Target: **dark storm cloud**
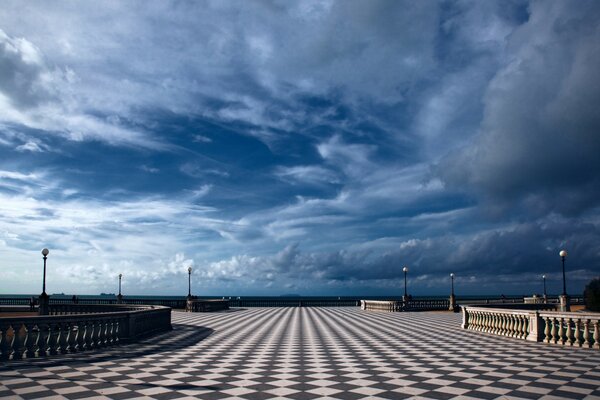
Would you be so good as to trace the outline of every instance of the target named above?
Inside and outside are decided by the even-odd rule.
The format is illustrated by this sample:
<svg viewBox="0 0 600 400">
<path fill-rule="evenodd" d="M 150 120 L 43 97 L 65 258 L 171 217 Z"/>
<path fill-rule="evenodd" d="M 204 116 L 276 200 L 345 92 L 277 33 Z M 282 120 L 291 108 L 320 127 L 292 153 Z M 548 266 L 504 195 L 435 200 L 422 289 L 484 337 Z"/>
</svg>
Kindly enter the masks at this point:
<svg viewBox="0 0 600 400">
<path fill-rule="evenodd" d="M 600 114 L 597 106 L 600 102 L 600 7 L 597 2 L 581 2 L 574 8 L 567 2 L 536 2 L 531 5 L 531 17 L 528 22 L 513 32 L 508 39 L 505 67 L 498 71 L 490 83 L 484 98 L 484 117 L 477 136 L 459 151 L 449 154 L 439 165 L 438 173 L 449 187 L 461 187 L 480 197 L 492 213 L 509 214 L 519 209 L 520 213 L 537 218 L 552 212 L 575 215 L 599 205 L 600 193 Z"/>
</svg>

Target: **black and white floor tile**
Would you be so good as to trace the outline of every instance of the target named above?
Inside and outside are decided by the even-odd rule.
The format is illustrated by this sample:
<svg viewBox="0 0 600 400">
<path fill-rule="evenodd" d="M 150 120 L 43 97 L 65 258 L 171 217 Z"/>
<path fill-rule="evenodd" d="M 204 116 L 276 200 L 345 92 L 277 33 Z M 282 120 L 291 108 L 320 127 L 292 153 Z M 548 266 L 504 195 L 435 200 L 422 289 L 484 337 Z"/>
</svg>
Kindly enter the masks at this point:
<svg viewBox="0 0 600 400">
<path fill-rule="evenodd" d="M 600 350 L 567 348 L 498 337 L 460 329 L 460 315 L 440 312 L 404 313 L 379 313 L 350 308 L 257 308 L 216 313 L 193 313 L 173 312 L 174 330 L 135 344 L 49 358 L 0 363 L 0 397 L 19 399 L 307 399 L 401 399 L 405 398 L 424 399 L 515 399 L 522 398 L 559 399 L 600 399 Z"/>
</svg>

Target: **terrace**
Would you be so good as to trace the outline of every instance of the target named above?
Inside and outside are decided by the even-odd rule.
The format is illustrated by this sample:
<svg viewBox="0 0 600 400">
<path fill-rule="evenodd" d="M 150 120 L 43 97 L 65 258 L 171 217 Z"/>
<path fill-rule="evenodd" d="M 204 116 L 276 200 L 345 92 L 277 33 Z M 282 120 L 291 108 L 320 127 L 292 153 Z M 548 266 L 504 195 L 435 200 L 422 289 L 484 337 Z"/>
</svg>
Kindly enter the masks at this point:
<svg viewBox="0 0 600 400">
<path fill-rule="evenodd" d="M 600 398 L 600 353 L 596 350 L 532 342 L 461 329 L 461 315 L 450 312 L 370 312 L 355 307 L 337 308 L 305 307 L 238 308 L 209 314 L 172 311 L 173 330 L 130 344 L 126 344 L 54 357 L 0 363 L 0 397 L 31 398 L 164 399 L 189 398 L 216 399 L 234 398 L 241 399 L 284 398 L 292 399 L 333 398 L 346 399 L 365 398 L 478 398 Z"/>
</svg>

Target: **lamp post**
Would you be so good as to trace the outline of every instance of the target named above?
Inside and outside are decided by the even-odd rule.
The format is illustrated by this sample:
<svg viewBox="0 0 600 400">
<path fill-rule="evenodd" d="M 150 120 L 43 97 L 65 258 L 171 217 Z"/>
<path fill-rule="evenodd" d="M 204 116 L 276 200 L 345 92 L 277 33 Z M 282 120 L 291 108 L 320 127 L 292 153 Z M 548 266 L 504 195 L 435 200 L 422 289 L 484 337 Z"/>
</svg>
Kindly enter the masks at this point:
<svg viewBox="0 0 600 400">
<path fill-rule="evenodd" d="M 121 285 L 122 275 L 121 272 L 118 276 L 119 282 L 119 292 L 117 298 L 117 303 L 120 304 L 122 303 L 123 295 L 122 297 L 121 289 Z"/>
<path fill-rule="evenodd" d="M 188 267 L 188 298 L 191 298 L 191 279 L 192 267 Z"/>
<path fill-rule="evenodd" d="M 46 263 L 49 252 L 48 248 L 44 248 L 41 252 L 43 256 L 43 290 L 39 298 L 39 315 L 49 315 L 49 297 L 46 292 Z"/>
<path fill-rule="evenodd" d="M 451 292 L 449 304 L 449 310 L 451 311 L 455 311 L 455 313 L 458 309 L 456 303 L 456 301 L 454 291 L 454 277 L 455 277 L 454 273 L 450 273 L 451 281 Z"/>
<path fill-rule="evenodd" d="M 566 289 L 566 285 L 565 264 L 565 260 L 567 256 L 567 251 L 563 249 L 558 253 L 561 258 L 562 264 L 563 286 L 563 291 L 560 297 L 560 308 L 562 312 L 570 311 L 570 304 Z"/>
<path fill-rule="evenodd" d="M 408 298 L 407 289 L 407 277 L 408 267 L 406 266 L 403 267 L 404 277 L 404 294 L 403 299 L 405 302 Z"/>
<path fill-rule="evenodd" d="M 43 257 L 43 288 L 42 295 L 47 295 L 45 290 L 46 288 L 46 265 L 47 255 L 49 254 L 49 250 L 46 248 L 44 248 L 41 253 L 42 253 Z"/>
<path fill-rule="evenodd" d="M 566 288 L 566 284 L 565 265 L 565 259 L 567 256 L 567 251 L 563 250 L 561 250 L 559 254 L 561 258 L 562 262 L 562 266 L 563 284 L 563 290 L 562 295 L 566 296 L 567 295 Z"/>
</svg>

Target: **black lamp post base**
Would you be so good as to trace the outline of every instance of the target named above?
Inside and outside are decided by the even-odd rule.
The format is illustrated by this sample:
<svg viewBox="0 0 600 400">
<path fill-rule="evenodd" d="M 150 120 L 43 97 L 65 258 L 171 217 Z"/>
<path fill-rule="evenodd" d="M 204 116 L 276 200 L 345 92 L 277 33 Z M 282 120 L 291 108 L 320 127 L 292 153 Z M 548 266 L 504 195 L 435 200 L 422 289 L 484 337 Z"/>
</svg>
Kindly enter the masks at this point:
<svg viewBox="0 0 600 400">
<path fill-rule="evenodd" d="M 44 292 L 39 296 L 39 305 L 38 314 L 41 315 L 49 315 L 49 298 L 51 297 Z"/>
<path fill-rule="evenodd" d="M 123 298 L 122 294 L 118 294 L 120 295 L 117 295 L 117 304 L 122 304 L 123 300 Z"/>
</svg>

